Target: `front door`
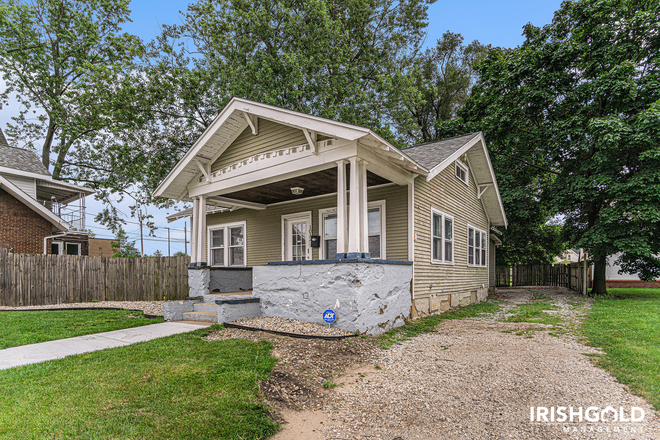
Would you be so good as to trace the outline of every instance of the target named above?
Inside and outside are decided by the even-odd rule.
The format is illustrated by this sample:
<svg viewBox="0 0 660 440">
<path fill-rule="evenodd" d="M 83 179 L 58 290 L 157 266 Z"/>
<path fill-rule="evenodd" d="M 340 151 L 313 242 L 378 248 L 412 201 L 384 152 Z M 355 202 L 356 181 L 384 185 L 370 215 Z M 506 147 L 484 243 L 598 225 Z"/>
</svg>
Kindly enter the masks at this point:
<svg viewBox="0 0 660 440">
<path fill-rule="evenodd" d="M 312 260 L 310 241 L 310 236 L 311 216 L 303 215 L 305 216 L 292 216 L 284 219 L 284 261 L 295 261 Z"/>
</svg>

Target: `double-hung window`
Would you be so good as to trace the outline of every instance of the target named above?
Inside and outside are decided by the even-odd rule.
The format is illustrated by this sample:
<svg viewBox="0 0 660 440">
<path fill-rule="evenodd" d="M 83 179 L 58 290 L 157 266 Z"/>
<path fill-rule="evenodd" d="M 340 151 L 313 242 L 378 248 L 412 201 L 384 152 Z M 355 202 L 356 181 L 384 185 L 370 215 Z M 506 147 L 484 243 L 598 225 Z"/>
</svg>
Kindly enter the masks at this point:
<svg viewBox="0 0 660 440">
<path fill-rule="evenodd" d="M 385 201 L 376 201 L 368 203 L 368 232 L 369 252 L 372 259 L 386 259 L 385 244 Z M 319 210 L 320 225 L 322 237 L 321 248 L 321 259 L 334 259 L 337 251 L 337 215 L 336 208 Z M 348 236 L 348 229 L 345 234 Z M 352 227 L 349 223 L 348 228 Z"/>
<path fill-rule="evenodd" d="M 211 266 L 222 267 L 246 267 L 245 233 L 246 227 L 246 222 L 238 223 L 213 226 L 208 228 L 209 256 Z"/>
<path fill-rule="evenodd" d="M 432 263 L 444 263 L 453 264 L 454 258 L 454 218 L 432 207 L 431 215 L 432 225 L 431 231 L 432 251 Z"/>
<path fill-rule="evenodd" d="M 457 178 L 463 182 L 463 183 L 468 184 L 468 170 L 467 166 L 457 159 L 455 162 L 455 174 Z"/>
<path fill-rule="evenodd" d="M 468 227 L 468 265 L 471 266 L 483 267 L 487 266 L 487 235 L 485 231 L 469 226 Z"/>
</svg>

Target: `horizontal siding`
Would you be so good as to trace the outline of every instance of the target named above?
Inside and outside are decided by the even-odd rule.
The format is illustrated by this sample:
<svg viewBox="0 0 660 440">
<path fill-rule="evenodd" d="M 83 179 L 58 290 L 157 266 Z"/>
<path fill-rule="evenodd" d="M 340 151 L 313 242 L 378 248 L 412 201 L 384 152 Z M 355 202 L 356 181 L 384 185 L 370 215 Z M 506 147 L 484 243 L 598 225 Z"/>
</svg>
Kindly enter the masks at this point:
<svg viewBox="0 0 660 440">
<path fill-rule="evenodd" d="M 247 127 L 222 154 L 212 166 L 212 172 L 237 162 L 242 159 L 261 153 L 278 149 L 305 144 L 307 142 L 302 130 L 260 119 L 257 136 L 252 134 L 251 128 Z"/>
<path fill-rule="evenodd" d="M 34 178 L 29 178 L 10 175 L 4 175 L 7 179 L 31 197 L 36 199 L 36 184 Z"/>
<path fill-rule="evenodd" d="M 477 197 L 477 188 L 470 172 L 468 175 L 470 185 L 466 185 L 455 176 L 455 166 L 451 165 L 428 183 L 422 176 L 415 180 L 415 231 L 414 294 L 416 299 L 433 295 L 464 294 L 488 286 L 488 267 L 476 268 L 467 266 L 467 233 L 468 223 L 485 231 L 489 230 L 489 223 L 481 201 Z M 431 206 L 454 217 L 454 265 L 431 264 Z"/>
<path fill-rule="evenodd" d="M 281 261 L 282 254 L 281 217 L 285 215 L 312 211 L 312 235 L 319 235 L 319 210 L 336 207 L 336 195 L 271 206 L 261 211 L 245 209 L 240 209 L 233 212 L 216 213 L 207 216 L 207 226 L 243 221 L 246 221 L 247 264 L 249 267 L 266 264 L 272 261 Z M 386 224 L 386 250 L 388 259 L 407 260 L 407 187 L 392 186 L 370 189 L 368 193 L 368 201 L 385 200 Z M 313 248 L 313 259 L 319 259 L 319 248 Z"/>
</svg>

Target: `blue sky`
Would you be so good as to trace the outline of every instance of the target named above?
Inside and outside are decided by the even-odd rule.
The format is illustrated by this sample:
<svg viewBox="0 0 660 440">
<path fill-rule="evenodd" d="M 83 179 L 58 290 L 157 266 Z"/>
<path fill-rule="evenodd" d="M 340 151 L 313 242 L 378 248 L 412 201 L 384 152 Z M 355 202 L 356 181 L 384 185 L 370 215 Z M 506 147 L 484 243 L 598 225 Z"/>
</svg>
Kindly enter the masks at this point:
<svg viewBox="0 0 660 440">
<path fill-rule="evenodd" d="M 432 45 L 448 30 L 462 34 L 467 42 L 478 40 L 482 43 L 503 47 L 514 47 L 522 43 L 522 27 L 529 22 L 537 26 L 545 25 L 551 21 L 555 10 L 560 7 L 561 0 L 510 0 L 506 1 L 484 0 L 461 0 L 457 1 L 439 0 L 429 7 L 429 24 L 427 45 Z M 158 35 L 160 24 L 173 24 L 181 22 L 179 11 L 185 10 L 187 2 L 167 0 L 132 0 L 131 5 L 133 23 L 125 24 L 125 30 L 148 41 Z M 148 213 L 154 216 L 156 226 L 173 228 L 170 235 L 174 240 L 171 245 L 172 253 L 183 249 L 183 234 L 184 220 L 180 220 L 168 225 L 165 218 L 168 212 L 151 208 Z M 93 215 L 104 208 L 100 203 L 88 198 L 87 205 L 88 217 L 88 227 L 95 231 L 99 237 L 111 237 L 110 232 L 92 222 Z M 145 239 L 145 254 L 152 254 L 157 248 L 167 256 L 167 230 L 162 228 L 155 232 L 159 240 Z M 0 127 L 4 128 L 16 111 L 11 105 L 0 110 Z M 132 239 L 137 239 L 137 245 L 139 250 L 139 228 L 134 219 L 128 219 L 129 223 L 125 228 Z M 128 213 L 127 203 L 117 205 L 121 211 Z M 0 89 L 4 85 L 0 82 Z"/>
</svg>

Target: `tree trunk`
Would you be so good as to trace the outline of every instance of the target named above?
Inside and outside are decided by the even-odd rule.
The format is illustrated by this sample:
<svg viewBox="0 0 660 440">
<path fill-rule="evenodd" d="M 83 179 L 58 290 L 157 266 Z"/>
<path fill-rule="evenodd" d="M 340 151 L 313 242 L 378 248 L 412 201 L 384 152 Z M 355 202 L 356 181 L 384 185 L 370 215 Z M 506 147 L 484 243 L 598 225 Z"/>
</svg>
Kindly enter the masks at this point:
<svg viewBox="0 0 660 440">
<path fill-rule="evenodd" d="M 55 125 L 51 118 L 49 122 L 48 130 L 47 133 L 46 138 L 42 147 L 42 162 L 49 171 L 50 161 L 50 157 L 51 147 L 55 131 Z"/>
<path fill-rule="evenodd" d="M 592 296 L 605 295 L 607 294 L 606 281 L 606 277 L 607 257 L 606 256 L 595 259 L 594 264 L 594 278 L 593 287 L 591 293 Z"/>
</svg>

